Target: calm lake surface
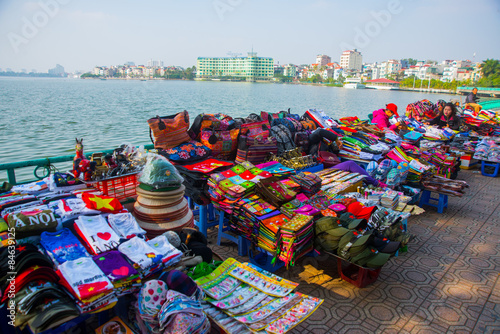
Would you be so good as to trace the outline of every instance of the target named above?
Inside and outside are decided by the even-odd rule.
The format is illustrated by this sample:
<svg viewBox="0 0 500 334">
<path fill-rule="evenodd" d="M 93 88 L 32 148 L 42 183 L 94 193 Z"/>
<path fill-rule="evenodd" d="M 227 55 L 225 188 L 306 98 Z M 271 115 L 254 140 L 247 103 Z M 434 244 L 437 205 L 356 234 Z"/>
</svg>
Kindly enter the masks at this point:
<svg viewBox="0 0 500 334">
<path fill-rule="evenodd" d="M 125 142 L 136 145 L 151 144 L 147 119 L 157 115 L 166 116 L 188 109 L 191 121 L 200 113 L 224 113 L 234 117 L 244 117 L 251 113 L 257 113 L 261 111 L 276 112 L 290 108 L 292 113 L 302 114 L 309 108 L 323 109 L 332 119 L 355 115 L 363 119 L 374 110 L 379 109 L 391 102 L 397 104 L 402 115 L 408 104 L 423 99 L 428 99 L 434 102 L 441 98 L 447 101 L 458 96 L 451 95 L 396 91 L 358 90 L 330 87 L 286 84 L 184 81 L 92 80 L 40 78 L 16 78 L 0 77 L 0 163 L 15 162 L 70 154 L 74 153 L 75 137 L 84 138 L 84 151 L 88 152 L 114 148 Z M 33 168 L 16 171 L 16 179 L 32 178 Z M 0 182 L 7 179 L 5 171 L 0 171 Z"/>
</svg>

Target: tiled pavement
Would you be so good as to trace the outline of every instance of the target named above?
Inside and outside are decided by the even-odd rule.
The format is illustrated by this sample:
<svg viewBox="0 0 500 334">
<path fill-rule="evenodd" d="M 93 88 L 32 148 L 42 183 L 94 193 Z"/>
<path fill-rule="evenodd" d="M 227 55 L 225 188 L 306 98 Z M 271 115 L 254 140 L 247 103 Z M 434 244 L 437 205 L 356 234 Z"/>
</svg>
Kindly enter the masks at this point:
<svg viewBox="0 0 500 334">
<path fill-rule="evenodd" d="M 438 214 L 434 208 L 426 207 L 426 213 L 409 219 L 408 228 L 416 237 L 409 246 L 409 251 L 391 259 L 383 268 L 376 282 L 364 288 L 358 288 L 340 278 L 335 259 L 329 256 L 307 257 L 298 260 L 296 266 L 288 269 L 282 268 L 276 274 L 299 283 L 297 291 L 324 299 L 324 302 L 314 314 L 290 332 L 304 334 L 341 333 L 500 333 L 500 178 L 483 177 L 478 171 L 461 171 L 458 176 L 470 184 L 467 194 L 461 198 L 449 197 L 448 207 L 443 214 Z M 220 246 L 216 245 L 216 229 L 209 234 L 210 245 L 222 258 L 233 257 L 243 262 L 248 261 L 246 257 L 238 257 L 236 246 L 230 242 L 225 242 Z"/>
</svg>

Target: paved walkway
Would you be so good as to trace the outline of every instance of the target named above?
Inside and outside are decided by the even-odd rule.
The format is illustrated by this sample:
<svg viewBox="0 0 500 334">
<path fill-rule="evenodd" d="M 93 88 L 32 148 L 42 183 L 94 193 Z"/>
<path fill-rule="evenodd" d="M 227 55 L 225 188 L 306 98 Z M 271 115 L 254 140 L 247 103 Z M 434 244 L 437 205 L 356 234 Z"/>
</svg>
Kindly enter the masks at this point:
<svg viewBox="0 0 500 334">
<path fill-rule="evenodd" d="M 358 288 L 341 279 L 337 269 L 336 260 L 327 256 L 300 259 L 296 265 L 288 270 L 282 268 L 275 273 L 299 283 L 297 291 L 324 299 L 322 306 L 310 317 L 290 332 L 304 334 L 339 333 L 500 333 L 500 178 L 483 177 L 478 171 L 461 171 L 458 176 L 470 184 L 467 194 L 461 198 L 449 197 L 448 207 L 443 214 L 438 214 L 434 208 L 428 206 L 426 213 L 409 219 L 408 228 L 416 237 L 409 246 L 408 252 L 392 259 L 383 267 L 377 282 L 364 288 Z M 216 246 L 216 231 L 212 231 L 209 236 L 211 247 L 224 258 L 233 257 L 243 262 L 248 261 L 247 257 L 238 257 L 236 246 L 230 242 Z"/>
</svg>

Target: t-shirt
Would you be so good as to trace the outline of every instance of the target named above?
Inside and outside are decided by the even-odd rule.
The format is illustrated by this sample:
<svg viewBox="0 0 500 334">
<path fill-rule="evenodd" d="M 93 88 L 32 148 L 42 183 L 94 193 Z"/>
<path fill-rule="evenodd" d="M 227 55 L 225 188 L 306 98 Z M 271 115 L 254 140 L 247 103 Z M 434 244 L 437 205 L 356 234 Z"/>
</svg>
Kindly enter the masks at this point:
<svg viewBox="0 0 500 334">
<path fill-rule="evenodd" d="M 101 213 L 97 210 L 92 210 L 86 207 L 85 203 L 82 199 L 78 198 L 68 198 L 66 199 L 62 199 L 57 202 L 58 206 L 59 214 L 64 218 L 69 218 L 72 216 L 82 214 L 97 214 Z"/>
<path fill-rule="evenodd" d="M 79 235 L 86 244 L 90 252 L 95 255 L 110 250 L 115 249 L 120 244 L 120 238 L 107 223 L 105 218 L 100 215 L 95 216 L 81 216 L 76 220 L 74 225 L 75 229 Z"/>
<path fill-rule="evenodd" d="M 146 231 L 141 228 L 131 213 L 120 213 L 118 214 L 110 214 L 108 217 L 108 221 L 110 225 L 122 239 L 129 239 L 135 236 L 141 236 L 146 234 Z"/>
<path fill-rule="evenodd" d="M 182 256 L 182 252 L 170 244 L 166 236 L 160 235 L 146 242 L 149 245 L 163 256 L 162 261 L 166 266 L 171 265 L 179 261 L 181 256 Z"/>
<path fill-rule="evenodd" d="M 106 274 L 109 279 L 113 282 L 135 277 L 138 273 L 127 261 L 124 257 L 119 251 L 113 250 L 94 256 L 93 259 L 99 268 Z"/>
<path fill-rule="evenodd" d="M 85 248 L 69 229 L 65 228 L 57 232 L 43 232 L 41 235 L 41 243 L 43 247 L 48 253 L 51 258 L 59 265 L 69 260 L 75 260 L 82 257 L 88 257 L 89 255 Z"/>
<path fill-rule="evenodd" d="M 17 213 L 8 215 L 7 220 L 10 227 L 14 227 L 16 232 L 16 237 L 18 238 L 30 236 L 37 235 L 44 231 L 54 231 L 57 227 L 58 223 L 52 210 L 35 210 L 33 211 L 24 211 Z"/>
<path fill-rule="evenodd" d="M 125 255 L 132 261 L 137 264 L 142 268 L 140 269 L 145 269 L 149 267 L 154 263 L 160 262 L 162 258 L 162 254 L 153 248 L 149 245 L 142 239 L 138 237 L 135 237 L 121 244 L 118 248 L 119 251 Z"/>
<path fill-rule="evenodd" d="M 90 257 L 84 257 L 79 259 L 64 262 L 59 268 L 61 273 L 79 299 L 87 299 L 91 297 L 105 292 L 109 290 L 113 289 L 113 285 L 102 271 Z"/>
</svg>

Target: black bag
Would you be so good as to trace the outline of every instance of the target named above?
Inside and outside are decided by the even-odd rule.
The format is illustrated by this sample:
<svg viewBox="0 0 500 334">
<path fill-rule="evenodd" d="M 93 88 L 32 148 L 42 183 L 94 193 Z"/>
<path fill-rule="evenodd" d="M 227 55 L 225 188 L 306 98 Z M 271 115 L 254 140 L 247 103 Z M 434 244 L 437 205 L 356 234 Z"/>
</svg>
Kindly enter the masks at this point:
<svg viewBox="0 0 500 334">
<path fill-rule="evenodd" d="M 308 152 L 309 146 L 309 139 L 310 131 L 301 131 L 294 134 L 294 142 L 296 146 L 297 147 L 301 147 L 303 152 Z"/>
<path fill-rule="evenodd" d="M 286 126 L 282 124 L 277 124 L 279 125 L 272 126 L 270 131 L 271 135 L 276 138 L 277 144 L 277 152 L 278 156 L 282 155 L 286 151 L 294 149 L 296 147 L 292 135 L 290 131 Z"/>
</svg>

